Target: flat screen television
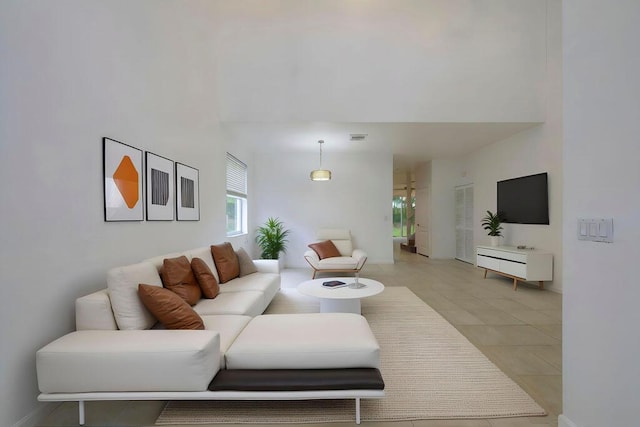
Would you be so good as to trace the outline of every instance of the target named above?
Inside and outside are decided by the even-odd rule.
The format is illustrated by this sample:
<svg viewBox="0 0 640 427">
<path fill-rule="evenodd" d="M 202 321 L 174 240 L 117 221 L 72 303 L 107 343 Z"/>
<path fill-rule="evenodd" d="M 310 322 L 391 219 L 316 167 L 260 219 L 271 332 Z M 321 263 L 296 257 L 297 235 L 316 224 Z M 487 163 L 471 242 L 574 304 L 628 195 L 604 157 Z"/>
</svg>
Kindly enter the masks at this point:
<svg viewBox="0 0 640 427">
<path fill-rule="evenodd" d="M 529 224 L 549 224 L 548 193 L 548 181 L 547 172 L 538 174 L 520 177 L 497 182 L 497 211 L 505 223 Z"/>
</svg>

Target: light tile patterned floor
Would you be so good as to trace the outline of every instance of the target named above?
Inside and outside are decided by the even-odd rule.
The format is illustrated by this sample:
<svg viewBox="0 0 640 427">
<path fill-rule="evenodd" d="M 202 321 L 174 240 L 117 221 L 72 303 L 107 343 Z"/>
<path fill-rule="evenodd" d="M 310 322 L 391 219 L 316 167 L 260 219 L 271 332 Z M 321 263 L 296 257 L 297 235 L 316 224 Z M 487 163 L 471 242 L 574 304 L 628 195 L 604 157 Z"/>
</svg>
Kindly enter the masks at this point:
<svg viewBox="0 0 640 427">
<path fill-rule="evenodd" d="M 525 390 L 550 414 L 546 417 L 473 420 L 430 420 L 362 424 L 373 427 L 527 427 L 557 426 L 557 418 L 562 409 L 561 353 L 562 343 L 562 295 L 548 291 L 540 291 L 534 285 L 521 284 L 514 293 L 511 280 L 490 274 L 483 280 L 483 270 L 462 262 L 453 260 L 435 260 L 395 249 L 396 264 L 382 265 L 366 264 L 361 276 L 379 280 L 387 286 L 406 286 L 449 321 L 491 360 Z M 162 408 L 164 402 L 87 402 L 87 426 L 152 426 Z M 77 404 L 66 403 L 59 406 L 37 426 L 44 427 L 77 425 Z M 292 287 L 311 276 L 308 270 L 287 269 L 283 273 L 283 287 Z M 344 426 L 350 423 L 316 425 L 320 427 Z M 310 423 L 298 427 L 316 427 Z"/>
</svg>

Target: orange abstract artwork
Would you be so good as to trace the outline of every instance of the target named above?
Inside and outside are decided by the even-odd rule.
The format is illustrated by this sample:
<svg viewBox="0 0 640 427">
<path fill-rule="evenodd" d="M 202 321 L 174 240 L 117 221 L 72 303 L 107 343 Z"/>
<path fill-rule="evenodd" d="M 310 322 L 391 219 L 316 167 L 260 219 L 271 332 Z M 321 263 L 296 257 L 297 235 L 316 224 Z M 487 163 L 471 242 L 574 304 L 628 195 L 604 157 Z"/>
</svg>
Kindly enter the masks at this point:
<svg viewBox="0 0 640 427">
<path fill-rule="evenodd" d="M 133 209 L 136 205 L 140 198 L 139 191 L 139 175 L 130 157 L 125 155 L 113 175 L 113 180 L 129 209 Z"/>
</svg>

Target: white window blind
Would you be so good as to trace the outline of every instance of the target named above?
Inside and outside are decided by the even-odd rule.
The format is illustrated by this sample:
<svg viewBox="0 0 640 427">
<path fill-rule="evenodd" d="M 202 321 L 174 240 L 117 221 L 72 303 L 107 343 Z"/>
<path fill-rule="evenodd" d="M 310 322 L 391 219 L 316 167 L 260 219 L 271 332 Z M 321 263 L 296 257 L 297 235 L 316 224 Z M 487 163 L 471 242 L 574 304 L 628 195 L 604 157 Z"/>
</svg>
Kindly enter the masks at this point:
<svg viewBox="0 0 640 427">
<path fill-rule="evenodd" d="M 247 198 L 247 165 L 242 162 L 232 155 L 227 153 L 226 183 L 227 193 L 233 195 Z"/>
</svg>

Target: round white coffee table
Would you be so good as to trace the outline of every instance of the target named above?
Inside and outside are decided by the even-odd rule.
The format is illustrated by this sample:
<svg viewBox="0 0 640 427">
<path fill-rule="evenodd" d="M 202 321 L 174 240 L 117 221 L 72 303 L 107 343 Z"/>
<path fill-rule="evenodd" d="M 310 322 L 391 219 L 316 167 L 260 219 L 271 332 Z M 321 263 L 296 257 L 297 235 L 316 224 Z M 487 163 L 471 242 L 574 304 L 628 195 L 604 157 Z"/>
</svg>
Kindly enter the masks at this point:
<svg viewBox="0 0 640 427">
<path fill-rule="evenodd" d="M 339 312 L 361 314 L 361 304 L 360 299 L 381 293 L 384 289 L 384 285 L 377 281 L 371 279 L 363 278 L 358 279 L 359 283 L 364 286 L 357 288 L 352 288 L 347 286 L 336 288 L 328 288 L 321 285 L 325 282 L 334 281 L 341 281 L 347 283 L 353 283 L 355 279 L 351 277 L 332 277 L 306 281 L 297 286 L 297 290 L 301 293 L 305 295 L 318 298 L 320 301 L 320 312 Z"/>
</svg>

